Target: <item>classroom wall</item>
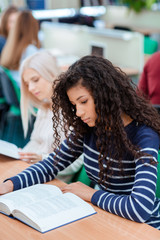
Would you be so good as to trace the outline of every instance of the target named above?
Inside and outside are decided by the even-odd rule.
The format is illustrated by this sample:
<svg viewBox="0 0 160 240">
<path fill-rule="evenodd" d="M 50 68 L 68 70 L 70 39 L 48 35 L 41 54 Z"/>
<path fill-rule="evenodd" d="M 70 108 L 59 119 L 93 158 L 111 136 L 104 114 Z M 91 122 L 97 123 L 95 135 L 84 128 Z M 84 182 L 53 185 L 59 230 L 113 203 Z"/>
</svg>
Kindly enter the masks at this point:
<svg viewBox="0 0 160 240">
<path fill-rule="evenodd" d="M 52 9 L 67 8 L 74 8 L 79 9 L 80 7 L 80 0 L 56 0 L 52 1 L 54 0 L 45 0 L 45 5 L 46 9 Z"/>
<path fill-rule="evenodd" d="M 49 49 L 58 49 L 66 55 L 75 55 L 79 57 L 89 54 L 91 54 L 91 44 L 103 45 L 105 49 L 105 57 L 109 59 L 114 64 L 120 67 L 126 67 L 136 69 L 141 73 L 143 66 L 144 62 L 143 45 L 143 35 L 139 33 L 130 32 L 110 29 L 98 29 L 85 26 L 77 25 L 44 22 L 41 25 L 41 29 L 43 33 L 43 47 Z"/>
<path fill-rule="evenodd" d="M 0 7 L 2 10 L 6 8 L 11 5 L 14 5 L 18 7 L 23 8 L 27 7 L 26 0 L 0 0 Z"/>
<path fill-rule="evenodd" d="M 106 25 L 119 25 L 134 28 L 145 28 L 150 29 L 148 28 L 155 29 L 159 29 L 160 31 L 160 11 L 143 10 L 143 11 L 139 13 L 135 13 L 134 11 L 130 11 L 127 7 L 123 6 L 107 6 L 105 15 L 102 16 L 102 19 L 105 21 Z"/>
</svg>

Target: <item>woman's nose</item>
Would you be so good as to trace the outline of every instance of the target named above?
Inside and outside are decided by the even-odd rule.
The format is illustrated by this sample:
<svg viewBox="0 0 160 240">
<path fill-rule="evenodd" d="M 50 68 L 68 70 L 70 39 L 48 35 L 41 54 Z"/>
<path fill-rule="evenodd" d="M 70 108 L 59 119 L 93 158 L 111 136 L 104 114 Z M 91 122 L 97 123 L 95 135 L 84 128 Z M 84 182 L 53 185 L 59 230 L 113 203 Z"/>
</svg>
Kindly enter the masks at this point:
<svg viewBox="0 0 160 240">
<path fill-rule="evenodd" d="M 34 87 L 34 86 L 31 82 L 28 86 L 28 89 L 31 93 L 33 91 Z"/>
<path fill-rule="evenodd" d="M 84 113 L 84 110 L 82 108 L 78 107 L 76 107 L 76 114 L 78 117 L 82 117 Z"/>
</svg>

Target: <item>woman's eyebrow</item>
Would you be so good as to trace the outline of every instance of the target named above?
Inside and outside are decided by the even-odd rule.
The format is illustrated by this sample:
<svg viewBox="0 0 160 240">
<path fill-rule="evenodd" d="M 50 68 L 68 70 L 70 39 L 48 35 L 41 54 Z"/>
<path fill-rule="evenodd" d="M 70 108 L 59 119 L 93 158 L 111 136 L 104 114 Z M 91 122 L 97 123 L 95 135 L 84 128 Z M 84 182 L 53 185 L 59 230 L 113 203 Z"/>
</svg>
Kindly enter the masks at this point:
<svg viewBox="0 0 160 240">
<path fill-rule="evenodd" d="M 81 95 L 83 96 L 79 96 L 76 100 L 78 100 L 83 97 L 86 97 L 86 95 Z"/>
</svg>

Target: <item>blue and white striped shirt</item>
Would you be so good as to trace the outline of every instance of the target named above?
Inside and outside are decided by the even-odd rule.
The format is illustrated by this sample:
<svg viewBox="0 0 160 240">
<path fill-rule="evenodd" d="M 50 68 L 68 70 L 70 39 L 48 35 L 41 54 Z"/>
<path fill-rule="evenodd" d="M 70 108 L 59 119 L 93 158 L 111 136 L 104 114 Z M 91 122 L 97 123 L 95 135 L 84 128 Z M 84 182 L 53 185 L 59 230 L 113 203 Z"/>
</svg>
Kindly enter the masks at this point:
<svg viewBox="0 0 160 240">
<path fill-rule="evenodd" d="M 160 141 L 158 134 L 150 128 L 144 125 L 138 125 L 134 120 L 130 124 L 125 127 L 126 132 L 132 143 L 140 147 L 142 152 L 150 154 L 152 156 L 142 156 L 139 158 L 135 159 L 130 154 L 126 153 L 123 159 L 123 169 L 124 173 L 122 177 L 118 165 L 118 160 L 112 159 L 113 163 L 112 167 L 114 172 L 108 178 L 108 185 L 107 189 L 103 184 L 100 185 L 100 189 L 93 194 L 91 201 L 94 204 L 107 211 L 125 218 L 138 222 L 144 222 L 160 230 L 160 200 L 155 197 L 157 174 L 157 158 Z M 31 166 L 19 174 L 14 177 L 10 178 L 14 185 L 14 190 L 15 190 L 39 183 L 43 183 L 52 180 L 57 174 L 57 172 L 62 170 L 72 163 L 75 159 L 71 150 L 71 145 L 69 148 L 65 139 L 61 146 L 61 149 L 57 157 L 59 161 L 55 166 L 53 158 L 54 153 L 51 153 L 48 158 Z M 96 136 L 93 131 L 85 135 L 83 139 L 79 139 L 78 144 L 72 144 L 72 149 L 80 154 L 84 153 L 84 165 L 89 178 L 93 181 L 97 183 L 99 179 L 99 170 L 98 159 L 99 153 L 96 147 Z M 150 164 L 151 157 L 156 164 Z"/>
</svg>

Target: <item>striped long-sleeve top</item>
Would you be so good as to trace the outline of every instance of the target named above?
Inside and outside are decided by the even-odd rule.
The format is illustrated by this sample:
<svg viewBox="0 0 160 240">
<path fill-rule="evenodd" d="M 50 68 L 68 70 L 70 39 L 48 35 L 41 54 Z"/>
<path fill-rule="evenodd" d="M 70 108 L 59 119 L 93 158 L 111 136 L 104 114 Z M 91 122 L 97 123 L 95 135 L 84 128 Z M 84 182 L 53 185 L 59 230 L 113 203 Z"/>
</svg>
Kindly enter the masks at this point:
<svg viewBox="0 0 160 240">
<path fill-rule="evenodd" d="M 158 134 L 153 130 L 147 126 L 138 124 L 133 120 L 130 124 L 125 127 L 125 130 L 132 143 L 140 147 L 142 152 L 145 154 L 136 159 L 126 152 L 126 153 L 123 159 L 123 175 L 121 174 L 118 166 L 118 162 L 116 159 L 112 159 L 113 163 L 112 166 L 113 170 L 112 173 L 107 180 L 108 187 L 106 188 L 103 184 L 99 185 L 101 189 L 96 191 L 93 195 L 91 201 L 93 204 L 107 211 L 125 218 L 138 222 L 144 222 L 160 230 L 160 200 L 155 197 L 157 174 L 157 158 L 160 141 Z M 99 153 L 96 147 L 96 135 L 94 130 L 82 137 L 84 138 L 78 140 L 78 144 L 73 144 L 68 146 L 66 140 L 62 142 L 60 151 L 56 157 L 59 160 L 57 164 L 54 163 L 53 157 L 55 153 L 51 153 L 46 159 L 31 166 L 11 179 L 14 185 L 14 190 L 15 190 L 39 183 L 43 183 L 54 179 L 58 172 L 62 170 L 72 163 L 75 159 L 74 151 L 80 155 L 84 152 L 84 165 L 87 173 L 90 179 L 97 183 L 99 179 L 99 171 L 98 159 Z M 151 155 L 152 156 L 146 156 L 145 152 Z M 153 160 L 154 164 L 150 162 Z"/>
</svg>

